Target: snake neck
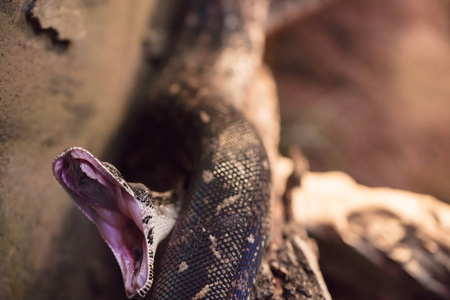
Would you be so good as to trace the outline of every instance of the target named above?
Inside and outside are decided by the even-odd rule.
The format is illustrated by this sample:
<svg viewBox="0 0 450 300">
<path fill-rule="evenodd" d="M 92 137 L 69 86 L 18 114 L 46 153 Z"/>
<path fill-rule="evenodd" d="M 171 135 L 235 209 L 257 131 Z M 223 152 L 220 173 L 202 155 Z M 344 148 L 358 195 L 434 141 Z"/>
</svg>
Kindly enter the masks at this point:
<svg viewBox="0 0 450 300">
<path fill-rule="evenodd" d="M 227 102 L 236 105 L 243 101 L 245 91 L 252 77 L 257 66 L 261 63 L 265 40 L 265 25 L 267 17 L 268 5 L 268 0 L 196 0 L 187 2 L 185 11 L 171 56 L 166 65 L 155 81 L 150 87 L 150 99 L 157 101 L 161 100 L 160 94 L 173 94 L 184 87 L 201 92 L 213 93 L 220 96 L 219 102 Z M 195 101 L 192 97 L 184 97 L 186 102 Z"/>
</svg>

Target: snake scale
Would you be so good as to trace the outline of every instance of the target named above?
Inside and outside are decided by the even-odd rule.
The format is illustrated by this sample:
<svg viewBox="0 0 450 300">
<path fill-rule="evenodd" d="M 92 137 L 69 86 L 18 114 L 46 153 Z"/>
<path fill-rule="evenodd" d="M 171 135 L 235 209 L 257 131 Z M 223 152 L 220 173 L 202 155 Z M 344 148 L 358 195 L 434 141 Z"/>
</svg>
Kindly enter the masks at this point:
<svg viewBox="0 0 450 300">
<path fill-rule="evenodd" d="M 148 99 L 154 109 L 163 113 L 184 137 L 195 141 L 185 143 L 193 168 L 184 192 L 171 191 L 163 193 L 152 191 L 142 184 L 128 183 L 114 166 L 99 160 L 83 148 L 73 147 L 64 151 L 53 162 L 54 175 L 84 213 L 97 227 L 116 257 L 122 272 L 126 293 L 129 298 L 141 298 L 149 294 L 149 299 L 248 299 L 267 243 L 269 227 L 270 170 L 265 149 L 255 129 L 233 105 L 243 98 L 254 68 L 261 60 L 268 3 L 264 0 L 191 0 L 186 5 L 180 34 L 174 47 L 173 54 L 154 84 L 150 84 Z M 153 271 L 157 245 L 168 235 L 168 241 L 158 273 Z"/>
</svg>

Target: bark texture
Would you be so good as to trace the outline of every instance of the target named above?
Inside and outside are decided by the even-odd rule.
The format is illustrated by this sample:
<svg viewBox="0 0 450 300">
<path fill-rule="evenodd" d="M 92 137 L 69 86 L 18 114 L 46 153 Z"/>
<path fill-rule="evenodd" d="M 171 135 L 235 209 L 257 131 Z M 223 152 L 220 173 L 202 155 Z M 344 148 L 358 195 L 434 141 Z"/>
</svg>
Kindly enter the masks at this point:
<svg viewBox="0 0 450 300">
<path fill-rule="evenodd" d="M 334 299 L 450 299 L 450 213 L 450 206 L 430 196 L 386 188 L 371 188 L 357 184 L 352 178 L 341 172 L 307 173 L 302 177 L 302 185 L 292 190 L 294 220 L 305 225 L 309 233 L 317 240 L 320 251 L 320 264 Z"/>
<path fill-rule="evenodd" d="M 14 0 L 0 2 L 0 299 L 115 299 L 112 295 L 105 295 L 104 286 L 118 270 L 114 263 L 111 270 L 103 270 L 102 260 L 113 260 L 103 242 L 86 219 L 79 214 L 53 178 L 50 168 L 53 157 L 67 146 L 78 145 L 86 147 L 97 153 L 101 152 L 122 118 L 135 74 L 143 32 L 153 0 L 141 0 L 130 2 L 112 0 L 98 1 L 83 0 L 75 1 L 61 1 L 45 0 L 27 1 Z"/>
</svg>

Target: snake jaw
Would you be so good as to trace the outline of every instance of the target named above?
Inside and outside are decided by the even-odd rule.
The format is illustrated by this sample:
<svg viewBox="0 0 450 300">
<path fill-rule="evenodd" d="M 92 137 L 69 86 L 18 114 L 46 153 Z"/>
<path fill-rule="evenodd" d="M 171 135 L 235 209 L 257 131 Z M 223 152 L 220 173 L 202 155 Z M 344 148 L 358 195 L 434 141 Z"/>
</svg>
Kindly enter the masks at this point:
<svg viewBox="0 0 450 300">
<path fill-rule="evenodd" d="M 111 165 L 100 161 L 83 148 L 72 147 L 60 154 L 53 162 L 53 172 L 55 177 L 68 193 L 80 209 L 97 227 L 100 233 L 112 251 L 120 267 L 123 277 L 126 293 L 129 298 L 144 297 L 149 290 L 153 280 L 153 264 L 157 243 L 164 237 L 156 231 L 156 236 L 154 228 L 158 218 L 150 222 L 147 219 L 156 213 L 150 202 L 145 202 L 136 195 L 137 191 L 142 198 L 143 192 L 149 195 L 150 191 L 143 185 L 126 183 L 118 171 Z"/>
</svg>

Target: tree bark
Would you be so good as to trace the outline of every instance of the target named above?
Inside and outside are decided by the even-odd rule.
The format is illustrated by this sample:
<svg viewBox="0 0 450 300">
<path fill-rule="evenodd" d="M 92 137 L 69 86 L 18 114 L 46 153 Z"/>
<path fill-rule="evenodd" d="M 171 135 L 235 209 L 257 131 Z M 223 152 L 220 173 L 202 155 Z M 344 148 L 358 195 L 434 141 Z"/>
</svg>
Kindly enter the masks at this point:
<svg viewBox="0 0 450 300">
<path fill-rule="evenodd" d="M 52 176 L 51 163 L 54 157 L 65 148 L 75 145 L 86 147 L 96 153 L 101 153 L 122 119 L 127 106 L 127 99 L 132 89 L 140 54 L 143 32 L 154 0 L 122 1 L 115 0 L 95 1 L 86 0 L 72 1 L 35 0 L 31 2 L 13 0 L 0 2 L 0 299 L 115 299 L 108 285 L 119 271 L 113 262 L 110 269 L 104 271 L 104 261 L 113 261 L 112 256 L 91 224 L 76 209 Z"/>
</svg>

